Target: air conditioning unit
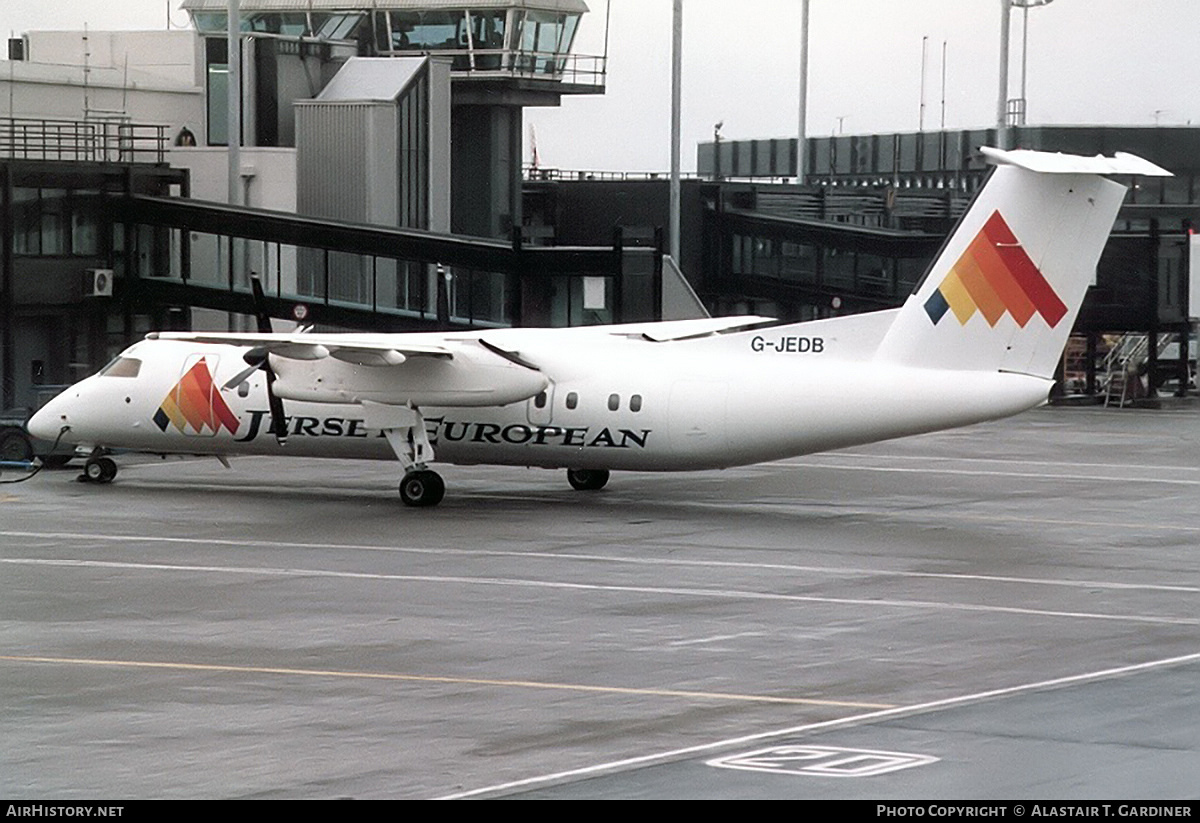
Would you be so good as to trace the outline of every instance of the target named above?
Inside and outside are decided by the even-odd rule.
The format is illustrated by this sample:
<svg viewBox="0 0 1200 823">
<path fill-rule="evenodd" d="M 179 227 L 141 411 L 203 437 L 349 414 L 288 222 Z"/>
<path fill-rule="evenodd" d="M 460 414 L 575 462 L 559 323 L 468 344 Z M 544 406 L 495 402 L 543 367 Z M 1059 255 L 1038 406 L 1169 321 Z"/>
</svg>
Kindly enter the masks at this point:
<svg viewBox="0 0 1200 823">
<path fill-rule="evenodd" d="M 93 297 L 111 297 L 113 293 L 113 269 L 91 268 L 84 271 L 83 295 Z"/>
</svg>

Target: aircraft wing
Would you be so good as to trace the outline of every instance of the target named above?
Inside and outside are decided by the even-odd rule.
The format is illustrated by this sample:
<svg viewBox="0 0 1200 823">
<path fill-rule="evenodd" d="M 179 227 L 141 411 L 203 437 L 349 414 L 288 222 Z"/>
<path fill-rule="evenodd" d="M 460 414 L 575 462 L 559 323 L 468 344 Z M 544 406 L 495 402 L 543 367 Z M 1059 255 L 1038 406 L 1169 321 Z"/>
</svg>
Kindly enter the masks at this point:
<svg viewBox="0 0 1200 823">
<path fill-rule="evenodd" d="M 370 366 L 396 366 L 413 357 L 453 360 L 455 349 L 454 345 L 420 343 L 394 336 L 352 334 L 270 333 L 170 332 L 153 332 L 146 336 L 150 339 L 187 341 L 202 343 L 254 347 L 282 358 L 294 360 L 319 360 L 328 357 L 357 365 Z"/>
</svg>

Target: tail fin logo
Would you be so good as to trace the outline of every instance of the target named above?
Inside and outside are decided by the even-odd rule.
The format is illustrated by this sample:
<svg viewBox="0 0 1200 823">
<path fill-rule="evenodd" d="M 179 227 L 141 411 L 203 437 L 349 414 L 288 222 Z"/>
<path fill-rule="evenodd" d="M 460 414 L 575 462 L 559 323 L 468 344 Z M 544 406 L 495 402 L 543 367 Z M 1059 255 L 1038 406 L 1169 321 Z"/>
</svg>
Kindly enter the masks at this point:
<svg viewBox="0 0 1200 823">
<path fill-rule="evenodd" d="M 215 387 L 206 360 L 202 357 L 184 375 L 163 401 L 153 418 L 153 422 L 165 433 L 170 424 L 185 434 L 189 424 L 196 434 L 201 434 L 206 426 L 216 435 L 223 425 L 231 434 L 236 433 L 240 422 L 227 405 Z"/>
<path fill-rule="evenodd" d="M 935 326 L 949 310 L 963 326 L 978 310 L 992 327 L 1008 312 L 1023 329 L 1035 313 L 1040 314 L 1052 329 L 1067 314 L 1067 308 L 1022 247 L 1002 216 L 996 210 L 923 306 Z"/>
</svg>

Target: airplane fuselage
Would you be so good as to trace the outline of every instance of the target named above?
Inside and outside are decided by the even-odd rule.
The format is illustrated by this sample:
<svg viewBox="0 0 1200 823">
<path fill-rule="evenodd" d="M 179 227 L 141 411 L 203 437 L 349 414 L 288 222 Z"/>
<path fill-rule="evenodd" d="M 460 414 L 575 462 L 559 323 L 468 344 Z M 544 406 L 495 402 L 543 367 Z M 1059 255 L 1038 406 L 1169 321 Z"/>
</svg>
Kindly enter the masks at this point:
<svg viewBox="0 0 1200 823">
<path fill-rule="evenodd" d="M 547 376 L 546 390 L 531 398 L 501 406 L 422 408 L 425 428 L 439 462 L 586 469 L 665 471 L 720 468 L 765 461 L 1005 417 L 1044 402 L 1050 382 L 1027 375 L 899 368 L 842 352 L 837 337 L 795 337 L 781 327 L 711 339 L 659 342 L 636 339 L 564 341 L 536 331 L 489 332 L 488 337 L 519 343 Z M 71 439 L 85 446 L 114 447 L 158 453 L 269 454 L 357 459 L 395 459 L 393 450 L 360 404 L 286 401 L 286 446 L 277 442 L 261 371 L 235 390 L 219 388 L 245 367 L 242 347 L 145 340 L 123 355 L 140 363 L 136 376 L 96 375 L 65 393 L 62 403 L 89 410 L 86 417 L 63 412 L 58 423 L 72 426 Z M 180 426 L 165 421 L 162 410 L 184 373 L 202 360 L 211 375 L 211 391 L 231 413 L 224 421 L 211 414 L 211 398 L 204 398 L 200 425 L 179 416 Z"/>
</svg>

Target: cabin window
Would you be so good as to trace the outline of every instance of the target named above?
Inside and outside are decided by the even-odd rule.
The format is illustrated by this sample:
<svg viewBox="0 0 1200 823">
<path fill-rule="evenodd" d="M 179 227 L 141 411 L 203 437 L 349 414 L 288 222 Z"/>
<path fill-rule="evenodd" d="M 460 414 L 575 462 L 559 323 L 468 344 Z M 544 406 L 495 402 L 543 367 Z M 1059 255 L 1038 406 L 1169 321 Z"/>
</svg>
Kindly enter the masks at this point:
<svg viewBox="0 0 1200 823">
<path fill-rule="evenodd" d="M 631 395 L 629 407 L 632 412 L 639 412 L 642 407 L 642 396 L 638 394 Z"/>
<path fill-rule="evenodd" d="M 617 411 L 620 406 L 620 399 L 618 394 L 614 393 L 608 397 L 608 409 L 611 411 Z"/>
<path fill-rule="evenodd" d="M 547 403 L 547 395 L 545 391 L 538 393 L 534 399 L 534 406 L 539 409 L 545 408 Z"/>
<path fill-rule="evenodd" d="M 574 410 L 578 404 L 578 396 L 576 392 L 569 392 L 566 397 L 565 404 L 567 409 Z"/>
</svg>

